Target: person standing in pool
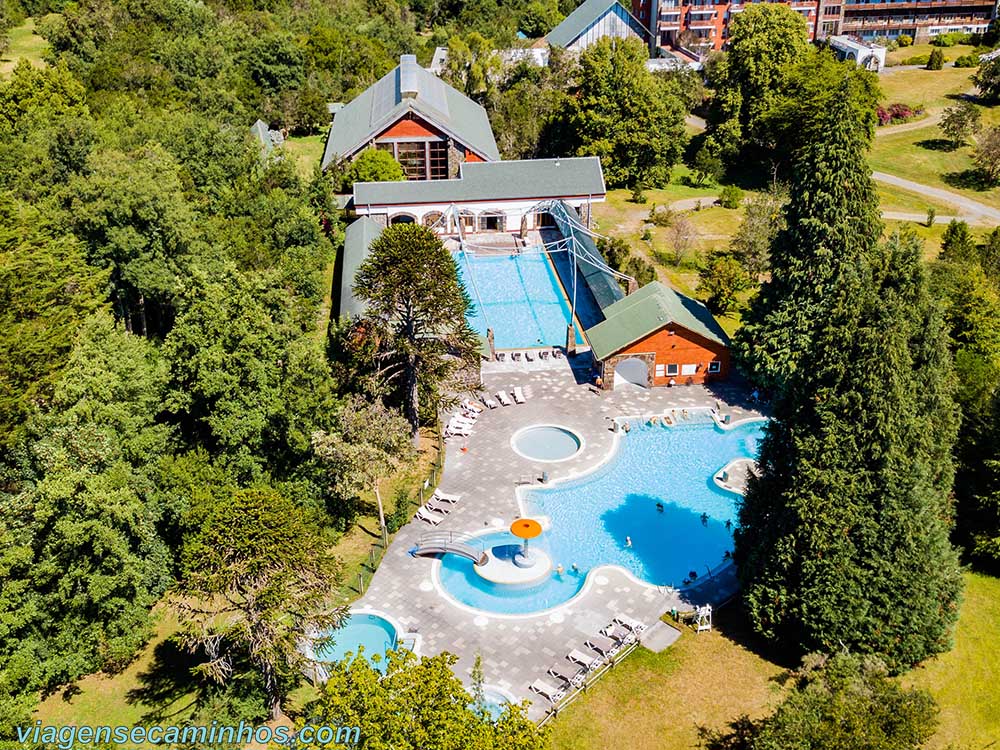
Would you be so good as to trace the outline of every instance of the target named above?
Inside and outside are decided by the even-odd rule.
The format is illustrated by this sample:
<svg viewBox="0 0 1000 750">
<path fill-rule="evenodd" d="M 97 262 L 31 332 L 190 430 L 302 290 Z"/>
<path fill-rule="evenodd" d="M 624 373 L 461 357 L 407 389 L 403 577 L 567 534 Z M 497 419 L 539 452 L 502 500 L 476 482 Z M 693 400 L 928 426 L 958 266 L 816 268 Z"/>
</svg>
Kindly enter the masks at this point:
<svg viewBox="0 0 1000 750">
<path fill-rule="evenodd" d="M 626 536 L 625 540 L 627 549 L 632 547 L 632 541 L 630 537 L 631 536 Z"/>
</svg>

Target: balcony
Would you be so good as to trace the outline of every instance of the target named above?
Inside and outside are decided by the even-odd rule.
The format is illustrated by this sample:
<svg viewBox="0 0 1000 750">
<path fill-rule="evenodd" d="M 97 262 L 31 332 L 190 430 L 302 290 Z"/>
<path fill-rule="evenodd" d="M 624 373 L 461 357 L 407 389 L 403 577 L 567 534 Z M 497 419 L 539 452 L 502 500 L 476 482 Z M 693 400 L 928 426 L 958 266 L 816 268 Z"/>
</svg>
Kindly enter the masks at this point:
<svg viewBox="0 0 1000 750">
<path fill-rule="evenodd" d="M 861 11 L 898 9 L 903 10 L 907 9 L 920 10 L 935 10 L 941 8 L 960 7 L 981 8 L 991 12 L 994 4 L 988 0 L 910 0 L 903 2 L 848 2 L 843 5 L 845 12 L 853 10 Z"/>
</svg>

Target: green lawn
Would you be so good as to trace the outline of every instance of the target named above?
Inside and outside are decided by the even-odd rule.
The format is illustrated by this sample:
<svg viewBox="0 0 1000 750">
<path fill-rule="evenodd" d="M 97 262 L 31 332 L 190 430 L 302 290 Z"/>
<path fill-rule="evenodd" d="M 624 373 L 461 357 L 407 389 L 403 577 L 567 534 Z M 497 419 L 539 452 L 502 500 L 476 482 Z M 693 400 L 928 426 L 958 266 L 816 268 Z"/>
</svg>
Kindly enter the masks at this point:
<svg viewBox="0 0 1000 750">
<path fill-rule="evenodd" d="M 289 137 L 285 142 L 283 148 L 294 160 L 300 175 L 306 179 L 311 178 L 313 171 L 321 162 L 325 145 L 325 135 Z"/>
<path fill-rule="evenodd" d="M 916 56 L 930 55 L 933 50 L 937 48 L 929 43 L 922 43 L 896 49 L 887 53 L 886 60 L 888 66 L 901 65 L 903 60 Z M 957 45 L 947 48 L 941 48 L 946 60 L 952 62 L 959 57 L 973 52 L 975 48 L 970 45 Z"/>
<path fill-rule="evenodd" d="M 922 69 L 887 70 L 878 77 L 883 94 L 883 104 L 900 102 L 931 111 L 941 109 L 953 103 L 958 95 L 974 88 L 969 77 L 975 69 L 962 69 L 949 67 L 938 71 L 930 71 Z"/>
<path fill-rule="evenodd" d="M 691 750 L 698 747 L 697 727 L 719 728 L 744 713 L 755 717 L 768 713 L 782 697 L 778 679 L 784 668 L 759 654 L 738 611 L 729 606 L 716 614 L 717 633 L 695 635 L 688 630 L 674 646 L 658 656 L 641 648 L 559 716 L 552 724 L 554 750 L 583 750 L 624 747 L 634 750 Z M 943 750 L 950 745 L 969 749 L 990 748 L 1000 735 L 1000 649 L 1000 579 L 967 573 L 965 599 L 953 649 L 907 675 L 903 682 L 928 689 L 941 707 L 940 728 L 928 747 Z"/>
<path fill-rule="evenodd" d="M 1000 738 L 1000 645 L 1000 578 L 971 573 L 966 575 L 965 597 L 955 639 L 955 648 L 911 672 L 905 679 L 906 683 L 925 688 L 933 694 L 941 709 L 939 730 L 929 745 L 932 750 L 943 749 L 953 746 L 972 749 L 995 748 Z"/>
<path fill-rule="evenodd" d="M 26 59 L 32 64 L 39 67 L 44 65 L 42 58 L 47 48 L 48 44 L 42 37 L 35 34 L 35 24 L 33 18 L 28 18 L 24 23 L 11 29 L 8 34 L 10 44 L 0 60 L 0 75 L 7 76 L 20 59 Z"/>
<path fill-rule="evenodd" d="M 935 126 L 926 127 L 876 138 L 869 156 L 870 165 L 876 170 L 889 173 L 927 185 L 952 191 L 991 206 L 1000 207 L 1000 187 L 983 185 L 974 167 L 971 148 L 967 146 L 953 150 L 943 138 L 940 130 Z"/>
<path fill-rule="evenodd" d="M 955 214 L 958 209 L 953 205 L 929 199 L 916 193 L 882 183 L 876 183 L 880 204 L 880 208 L 884 211 L 908 212 L 925 214 L 929 207 L 933 207 L 940 216 Z"/>
</svg>

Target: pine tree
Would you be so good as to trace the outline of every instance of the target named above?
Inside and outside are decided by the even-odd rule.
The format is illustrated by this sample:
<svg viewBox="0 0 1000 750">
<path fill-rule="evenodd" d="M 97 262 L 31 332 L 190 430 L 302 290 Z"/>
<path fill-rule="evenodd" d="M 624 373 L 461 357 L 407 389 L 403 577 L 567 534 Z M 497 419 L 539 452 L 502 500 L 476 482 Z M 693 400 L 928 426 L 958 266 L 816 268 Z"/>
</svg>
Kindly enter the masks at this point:
<svg viewBox="0 0 1000 750">
<path fill-rule="evenodd" d="M 734 354 L 754 381 L 768 388 L 778 386 L 795 370 L 801 353 L 808 349 L 816 327 L 825 321 L 838 293 L 846 293 L 865 256 L 871 252 L 881 232 L 878 202 L 865 154 L 874 132 L 874 102 L 864 80 L 845 74 L 839 87 L 826 88 L 823 75 L 807 76 L 805 80 L 824 84 L 802 92 L 802 145 L 794 155 L 792 196 L 785 208 L 785 227 L 776 237 L 771 251 L 772 279 L 764 284 L 734 341 Z M 832 64 L 821 58 L 816 61 L 822 67 Z"/>
<path fill-rule="evenodd" d="M 947 495 L 954 475 L 950 455 L 957 428 L 952 371 L 942 318 L 930 297 L 920 262 L 920 243 L 913 235 L 897 235 L 879 246 L 878 202 L 865 162 L 871 121 L 846 77 L 824 107 L 804 110 L 805 145 L 796 154 L 787 229 L 780 234 L 772 251 L 772 280 L 757 298 L 738 341 L 740 357 L 758 380 L 775 388 L 775 416 L 760 450 L 761 479 L 752 481 L 741 508 L 735 551 L 748 607 L 754 626 L 768 638 L 805 650 L 877 652 L 897 671 L 947 647 L 961 586 L 957 556 L 949 541 L 951 507 Z"/>
</svg>

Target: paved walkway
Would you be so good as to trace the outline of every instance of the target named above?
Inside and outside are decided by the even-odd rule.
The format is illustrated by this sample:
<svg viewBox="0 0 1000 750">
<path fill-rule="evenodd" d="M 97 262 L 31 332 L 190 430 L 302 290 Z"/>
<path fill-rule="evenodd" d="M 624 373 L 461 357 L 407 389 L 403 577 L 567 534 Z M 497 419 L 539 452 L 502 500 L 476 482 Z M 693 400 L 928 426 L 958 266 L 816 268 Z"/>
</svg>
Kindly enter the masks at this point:
<svg viewBox="0 0 1000 750">
<path fill-rule="evenodd" d="M 905 189 L 931 199 L 951 204 L 959 208 L 962 213 L 996 225 L 1000 223 L 1000 210 L 991 207 L 950 191 L 933 187 L 882 172 L 875 171 L 872 176 L 874 180 Z"/>
<path fill-rule="evenodd" d="M 703 387 L 699 386 L 596 392 L 585 383 L 587 370 L 574 373 L 566 359 L 553 363 L 489 363 L 482 376 L 487 393 L 520 385 L 529 399 L 526 403 L 484 412 L 469 438 L 448 441 L 441 490 L 463 495 L 456 508 L 437 529 L 468 533 L 488 527 L 503 528 L 519 515 L 514 485 L 520 481 L 536 481 L 545 470 L 553 480 L 584 470 L 605 459 L 614 446 L 609 417 L 657 413 L 673 408 L 714 407 L 721 400 L 722 414 L 731 414 L 734 421 L 755 414 L 743 400 L 743 392 L 735 386 Z M 528 686 L 574 648 L 582 648 L 585 639 L 607 625 L 616 613 L 625 613 L 650 625 L 673 606 L 687 611 L 697 604 L 729 598 L 736 590 L 735 574 L 730 566 L 685 592 L 642 585 L 618 568 L 604 568 L 591 573 L 587 589 L 568 604 L 548 614 L 506 617 L 459 607 L 437 590 L 435 580 L 436 560 L 411 557 L 408 551 L 430 527 L 415 520 L 397 533 L 360 604 L 390 614 L 406 630 L 420 633 L 422 654 L 450 651 L 460 657 L 455 672 L 468 681 L 476 655 L 481 654 L 486 684 L 496 685 L 519 699 L 533 700 L 528 715 L 537 720 L 548 710 L 548 703 L 529 691 Z M 560 423 L 577 431 L 585 438 L 585 448 L 571 460 L 554 464 L 540 464 L 517 455 L 510 446 L 510 437 L 519 427 L 542 422 Z"/>
</svg>

